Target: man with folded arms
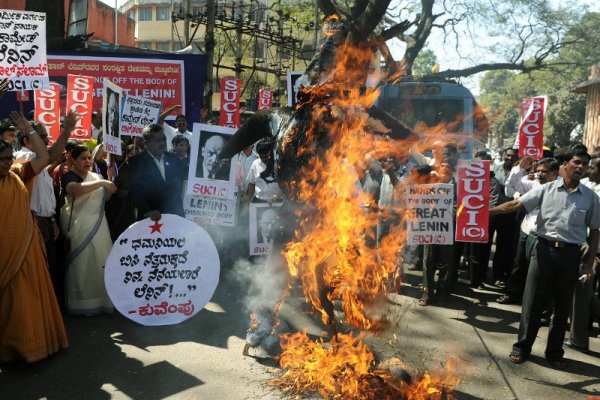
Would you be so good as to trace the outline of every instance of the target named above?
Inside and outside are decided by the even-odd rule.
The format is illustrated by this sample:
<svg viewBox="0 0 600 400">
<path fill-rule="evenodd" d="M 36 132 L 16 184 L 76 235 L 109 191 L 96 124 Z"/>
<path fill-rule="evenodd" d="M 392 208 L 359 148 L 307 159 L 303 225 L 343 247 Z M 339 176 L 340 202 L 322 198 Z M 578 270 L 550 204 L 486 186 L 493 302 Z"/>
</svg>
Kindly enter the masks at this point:
<svg viewBox="0 0 600 400">
<path fill-rule="evenodd" d="M 524 362 L 530 354 L 539 329 L 542 312 L 551 297 L 555 300 L 555 313 L 550 326 L 545 353 L 546 359 L 555 368 L 562 369 L 566 368 L 563 346 L 569 311 L 571 307 L 574 289 L 580 274 L 581 244 L 587 241 L 591 248 L 597 248 L 599 239 L 600 217 L 600 199 L 594 192 L 580 183 L 586 171 L 590 157 L 585 149 L 576 148 L 569 150 L 562 164 L 563 176 L 555 181 L 548 183 L 528 192 L 517 200 L 513 200 L 491 209 L 490 214 L 498 214 L 514 212 L 523 207 L 529 212 L 539 206 L 539 213 L 536 221 L 537 238 L 531 257 L 523 300 L 523 305 L 517 342 L 513 344 L 510 361 L 516 364 Z M 590 256 L 583 264 L 582 273 L 591 277 L 594 258 Z"/>
</svg>

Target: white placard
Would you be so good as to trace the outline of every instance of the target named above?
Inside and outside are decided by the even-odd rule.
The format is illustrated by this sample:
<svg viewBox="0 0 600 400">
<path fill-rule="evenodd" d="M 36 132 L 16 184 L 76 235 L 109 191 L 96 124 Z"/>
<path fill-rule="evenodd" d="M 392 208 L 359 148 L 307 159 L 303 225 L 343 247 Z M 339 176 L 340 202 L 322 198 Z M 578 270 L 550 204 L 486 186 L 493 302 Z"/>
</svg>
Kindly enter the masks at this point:
<svg viewBox="0 0 600 400">
<path fill-rule="evenodd" d="M 138 222 L 129 227 L 115 242 L 106 262 L 105 269 L 105 280 L 108 293 L 116 309 L 126 317 L 143 325 L 153 326 L 177 324 L 191 317 L 200 311 L 210 300 L 218 284 L 219 279 L 220 263 L 218 253 L 213 241 L 206 231 L 191 221 L 175 215 L 162 214 L 162 219 L 157 222 L 147 219 Z"/>
<path fill-rule="evenodd" d="M 297 102 L 297 95 L 299 87 L 297 83 L 299 78 L 303 75 L 303 72 L 297 71 L 287 71 L 287 84 L 288 106 L 293 108 Z"/>
<path fill-rule="evenodd" d="M 186 218 L 200 225 L 231 226 L 235 226 L 236 217 L 237 199 L 224 199 L 201 196 L 194 196 L 185 194 L 183 199 L 184 203 L 184 212 Z"/>
<path fill-rule="evenodd" d="M 449 245 L 453 244 L 453 238 L 454 186 L 451 184 L 425 184 L 421 185 L 413 185 L 407 186 L 406 191 L 407 243 L 412 245 L 423 244 Z"/>
<path fill-rule="evenodd" d="M 228 128 L 215 125 L 202 124 L 194 123 L 192 137 L 190 163 L 188 178 L 187 194 L 194 195 L 200 195 L 211 198 L 232 199 L 236 199 L 235 174 L 235 167 L 232 167 L 231 160 L 220 160 L 218 156 L 225 144 L 235 132 L 236 128 Z"/>
<path fill-rule="evenodd" d="M 0 79 L 9 78 L 9 91 L 48 89 L 49 85 L 46 44 L 46 13 L 1 9 L 0 14 L 0 45 L 2 57 L 0 57 Z"/>
<path fill-rule="evenodd" d="M 117 155 L 122 155 L 120 135 L 120 119 L 123 94 L 123 89 L 109 80 L 109 79 L 103 78 L 103 104 L 102 108 L 103 138 L 103 144 L 106 152 Z"/>
<path fill-rule="evenodd" d="M 249 209 L 249 255 L 267 255 L 271 253 L 273 243 L 274 231 L 277 221 L 280 207 L 283 203 L 274 203 L 270 205 L 267 203 L 251 203 Z"/>
<path fill-rule="evenodd" d="M 133 96 L 125 95 L 123 103 L 123 110 L 121 115 L 120 128 L 121 135 L 125 135 L 137 137 L 142 137 L 142 130 L 147 125 L 158 122 L 162 106 L 162 102 L 149 99 L 139 96 Z"/>
</svg>

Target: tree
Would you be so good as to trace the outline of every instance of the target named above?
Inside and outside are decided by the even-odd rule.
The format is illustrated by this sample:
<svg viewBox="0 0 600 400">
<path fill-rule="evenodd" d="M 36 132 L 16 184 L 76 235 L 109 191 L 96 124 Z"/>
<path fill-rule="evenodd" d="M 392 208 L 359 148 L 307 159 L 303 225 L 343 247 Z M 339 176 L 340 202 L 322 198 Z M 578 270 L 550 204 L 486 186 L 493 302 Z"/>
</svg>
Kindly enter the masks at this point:
<svg viewBox="0 0 600 400">
<path fill-rule="evenodd" d="M 600 60 L 600 50 L 595 44 L 595 38 L 600 37 L 600 13 L 588 13 L 575 25 L 570 28 L 565 35 L 565 40 L 570 45 L 561 49 L 550 61 L 555 66 L 550 70 L 536 70 L 526 75 L 506 74 L 496 71 L 486 73 L 480 82 L 482 91 L 481 102 L 486 108 L 490 122 L 490 134 L 497 139 L 510 137 L 514 138 L 518 129 L 520 104 L 521 99 L 531 96 L 547 95 L 549 104 L 546 112 L 545 129 L 546 142 L 558 146 L 563 146 L 578 138 L 571 138 L 571 132 L 584 123 L 585 113 L 585 97 L 571 92 L 571 88 L 580 82 L 586 80 L 591 66 Z"/>
</svg>

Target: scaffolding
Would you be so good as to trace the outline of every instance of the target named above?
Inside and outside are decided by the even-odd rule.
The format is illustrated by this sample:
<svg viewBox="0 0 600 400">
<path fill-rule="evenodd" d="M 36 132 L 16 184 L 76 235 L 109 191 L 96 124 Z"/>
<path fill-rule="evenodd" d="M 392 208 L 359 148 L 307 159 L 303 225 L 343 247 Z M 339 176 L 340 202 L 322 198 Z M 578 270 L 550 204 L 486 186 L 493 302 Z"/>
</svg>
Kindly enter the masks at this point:
<svg viewBox="0 0 600 400">
<path fill-rule="evenodd" d="M 275 100 L 282 95 L 286 87 L 285 80 L 288 71 L 303 70 L 314 53 L 316 42 L 312 38 L 316 26 L 314 21 L 302 23 L 286 11 L 280 0 L 271 5 L 256 0 L 244 1 L 204 1 L 200 3 L 188 0 L 172 7 L 172 27 L 175 37 L 179 38 L 180 47 L 197 46 L 212 59 L 216 79 L 212 79 L 213 91 L 218 92 L 218 80 L 221 70 L 229 71 L 243 81 L 242 98 L 249 98 L 248 109 L 254 109 L 253 104 L 261 86 L 271 86 L 275 91 Z M 209 32 L 212 24 L 214 35 L 214 51 L 207 47 L 211 45 L 208 34 L 201 42 L 204 49 L 198 44 L 197 36 L 203 32 Z M 183 34 L 178 30 L 177 21 L 184 21 Z M 214 19 L 209 18 L 212 7 Z M 199 29 L 204 26 L 204 31 Z"/>
</svg>

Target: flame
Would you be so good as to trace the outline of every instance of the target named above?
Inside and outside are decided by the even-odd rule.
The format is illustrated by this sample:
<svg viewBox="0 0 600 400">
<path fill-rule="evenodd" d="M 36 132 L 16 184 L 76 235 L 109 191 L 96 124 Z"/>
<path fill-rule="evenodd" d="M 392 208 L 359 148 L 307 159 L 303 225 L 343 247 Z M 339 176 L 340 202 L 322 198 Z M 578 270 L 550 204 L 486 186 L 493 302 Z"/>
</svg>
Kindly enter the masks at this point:
<svg viewBox="0 0 600 400">
<path fill-rule="evenodd" d="M 419 380 L 413 381 L 388 369 L 374 369 L 374 356 L 367 346 L 358 338 L 343 334 L 337 335 L 326 348 L 322 341 L 312 342 L 304 332 L 281 336 L 281 341 L 283 352 L 280 358 L 280 366 L 286 370 L 283 374 L 272 380 L 270 384 L 280 388 L 289 394 L 316 393 L 327 399 L 344 399 L 379 400 L 396 399 L 413 400 L 436 399 L 453 399 L 451 392 L 458 382 L 451 363 L 447 363 L 445 370 L 435 374 L 423 373 Z M 402 363 L 398 361 L 396 367 L 403 369 Z"/>
<path fill-rule="evenodd" d="M 323 79 L 320 75 L 313 86 L 301 88 L 296 112 L 309 114 L 306 124 L 291 127 L 279 150 L 285 154 L 293 150 L 303 166 L 296 178 L 289 183 L 291 198 L 306 206 L 297 211 L 299 226 L 292 240 L 281 250 L 291 276 L 301 282 L 305 296 L 325 324 L 335 325 L 332 301 L 340 300 L 347 322 L 362 330 L 379 331 L 387 325 L 385 313 L 377 315 L 368 311 L 371 305 L 380 303 L 391 289 L 395 289 L 399 282 L 399 255 L 405 241 L 403 223 L 395 226 L 378 247 L 374 245 L 378 214 L 373 198 L 361 191 L 357 184 L 370 159 L 392 156 L 399 158 L 407 156 L 412 142 L 391 140 L 383 136 L 373 135 L 374 125 L 366 111 L 375 103 L 379 94 L 377 90 L 363 87 L 375 52 L 369 43 L 352 44 L 347 41 L 340 45 L 332 71 Z M 304 332 L 281 336 L 280 366 L 286 371 L 270 383 L 291 393 L 310 392 L 334 399 L 433 399 L 448 395 L 457 382 L 425 374 L 417 381 L 405 381 L 388 370 L 375 369 L 373 354 L 360 338 L 338 333 L 328 344 L 312 341 Z"/>
</svg>

